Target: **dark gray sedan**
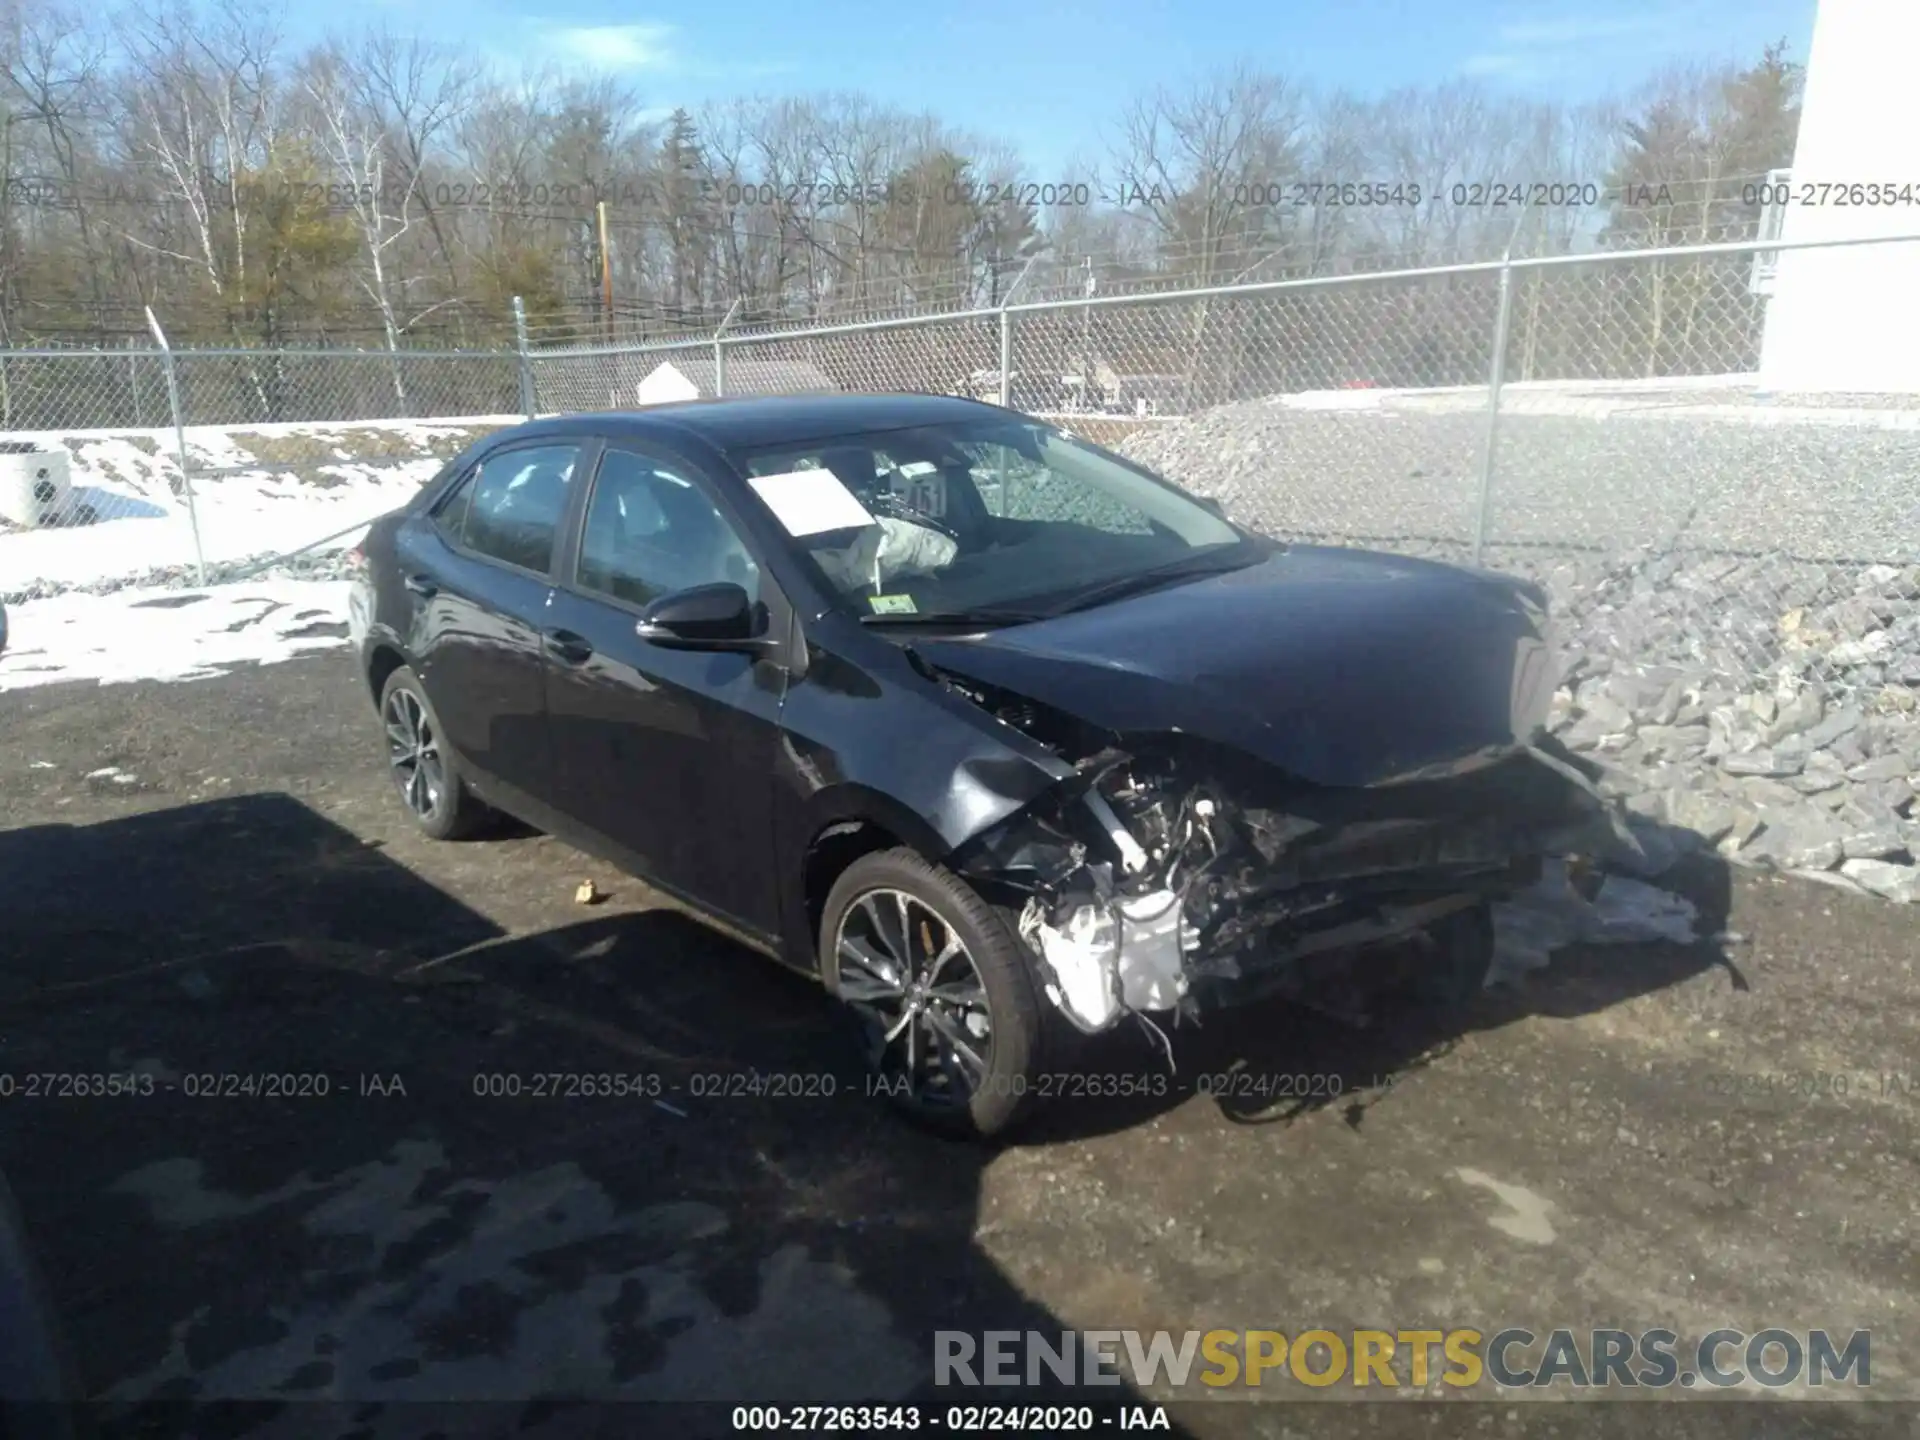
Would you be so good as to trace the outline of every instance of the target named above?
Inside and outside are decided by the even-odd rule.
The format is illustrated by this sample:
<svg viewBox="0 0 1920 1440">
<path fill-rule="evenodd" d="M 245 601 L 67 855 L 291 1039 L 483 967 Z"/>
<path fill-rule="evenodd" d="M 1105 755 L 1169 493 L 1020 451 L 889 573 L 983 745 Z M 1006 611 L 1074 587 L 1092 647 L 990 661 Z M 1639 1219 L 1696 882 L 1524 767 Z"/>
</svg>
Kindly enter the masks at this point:
<svg viewBox="0 0 1920 1440">
<path fill-rule="evenodd" d="M 1057 1034 L 1102 1032 L 1129 1017 L 1155 1027 L 1261 994 L 1286 994 L 1350 1016 L 1354 983 L 1457 997 L 1479 989 L 1491 958 L 1491 902 L 1529 882 L 1558 838 L 1596 818 L 1598 798 L 1542 730 L 1557 674 L 1540 590 L 1509 578 L 1391 555 L 1284 544 L 1241 530 L 1214 506 L 1121 457 L 1015 412 L 961 399 L 898 395 L 740 400 L 541 420 L 487 437 L 367 536 L 351 622 L 397 792 L 426 834 L 451 839 L 495 807 L 628 867 L 747 943 L 819 978 L 859 1021 L 878 1086 L 920 1117 L 976 1134 L 1002 1131 L 1038 1092 Z"/>
</svg>

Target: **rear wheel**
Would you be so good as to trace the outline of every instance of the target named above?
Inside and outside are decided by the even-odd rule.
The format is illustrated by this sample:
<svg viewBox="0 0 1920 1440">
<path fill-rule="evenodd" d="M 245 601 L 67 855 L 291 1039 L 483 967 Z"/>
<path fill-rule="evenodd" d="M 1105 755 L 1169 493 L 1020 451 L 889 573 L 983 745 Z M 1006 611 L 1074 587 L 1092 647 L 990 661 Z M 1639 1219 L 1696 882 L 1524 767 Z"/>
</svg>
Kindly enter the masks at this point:
<svg viewBox="0 0 1920 1440">
<path fill-rule="evenodd" d="M 464 838 L 479 829 L 490 812 L 466 787 L 454 758 L 445 746 L 438 717 L 413 671 L 401 666 L 392 673 L 383 688 L 380 707 L 390 771 L 400 798 L 421 831 L 431 838 L 445 840 Z"/>
<path fill-rule="evenodd" d="M 1035 1097 L 1041 1057 L 1042 1003 L 1023 947 L 1000 913 L 957 877 L 906 848 L 865 855 L 848 867 L 831 890 L 824 909 L 820 950 L 827 987 L 847 1006 L 876 1092 L 921 1124 L 946 1134 L 980 1138 L 1002 1136 L 1024 1116 Z"/>
</svg>

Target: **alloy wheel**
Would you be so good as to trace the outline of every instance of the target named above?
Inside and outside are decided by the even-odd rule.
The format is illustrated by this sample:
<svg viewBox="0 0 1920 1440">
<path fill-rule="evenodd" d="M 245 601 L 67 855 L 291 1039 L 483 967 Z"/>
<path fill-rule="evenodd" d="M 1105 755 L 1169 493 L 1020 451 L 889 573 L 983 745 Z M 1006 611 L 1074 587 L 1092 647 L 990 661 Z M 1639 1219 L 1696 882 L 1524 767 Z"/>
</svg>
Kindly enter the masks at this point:
<svg viewBox="0 0 1920 1440">
<path fill-rule="evenodd" d="M 842 915 L 835 938 L 839 996 L 857 1012 L 867 1031 L 870 1064 L 884 1083 L 902 1086 L 901 1097 L 935 1110 L 965 1106 L 986 1078 L 991 1056 L 993 1031 L 990 1005 L 980 973 L 960 934 L 926 902 L 898 889 L 873 889 L 862 894 Z"/>
<path fill-rule="evenodd" d="M 389 698 L 385 720 L 390 759 L 395 781 L 408 808 L 420 819 L 428 819 L 437 811 L 445 790 L 446 777 L 438 736 L 420 698 L 407 689 L 395 689 Z"/>
</svg>

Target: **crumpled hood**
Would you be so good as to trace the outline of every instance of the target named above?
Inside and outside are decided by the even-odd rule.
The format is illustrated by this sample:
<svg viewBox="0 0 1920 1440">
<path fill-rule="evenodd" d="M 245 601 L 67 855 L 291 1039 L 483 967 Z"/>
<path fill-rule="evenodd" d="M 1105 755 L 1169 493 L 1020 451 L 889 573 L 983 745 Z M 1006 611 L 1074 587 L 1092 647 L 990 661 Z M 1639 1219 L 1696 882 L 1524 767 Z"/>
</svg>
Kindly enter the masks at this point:
<svg viewBox="0 0 1920 1440">
<path fill-rule="evenodd" d="M 1193 580 L 1089 610 L 962 639 L 914 640 L 915 649 L 934 666 L 1014 693 L 1118 732 L 1182 732 L 1241 750 L 1312 784 L 1367 786 L 1522 744 L 1542 725 L 1557 675 L 1537 591 L 1516 581 L 1405 557 L 1323 547 L 1295 547 L 1240 571 Z"/>
</svg>

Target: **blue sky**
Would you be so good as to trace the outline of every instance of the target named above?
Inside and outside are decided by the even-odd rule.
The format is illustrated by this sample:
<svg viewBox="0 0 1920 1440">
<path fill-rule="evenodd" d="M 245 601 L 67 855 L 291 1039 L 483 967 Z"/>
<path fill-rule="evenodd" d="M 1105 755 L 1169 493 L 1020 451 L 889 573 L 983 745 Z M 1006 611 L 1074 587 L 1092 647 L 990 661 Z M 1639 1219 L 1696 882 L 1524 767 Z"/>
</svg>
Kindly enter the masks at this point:
<svg viewBox="0 0 1920 1440">
<path fill-rule="evenodd" d="M 1077 154 L 1096 161 L 1125 97 L 1158 82 L 1176 83 L 1242 58 L 1313 83 L 1370 93 L 1471 75 L 1519 93 L 1581 99 L 1629 88 L 1672 62 L 1753 57 L 1781 37 L 1804 60 L 1817 0 L 905 0 L 711 0 L 699 6 L 625 0 L 342 0 L 320 12 L 334 22 L 382 16 L 399 29 L 469 39 L 508 63 L 544 57 L 618 74 L 632 83 L 647 105 L 665 110 L 741 93 L 851 89 L 1012 142 L 1039 167 L 1058 165 Z"/>
</svg>

